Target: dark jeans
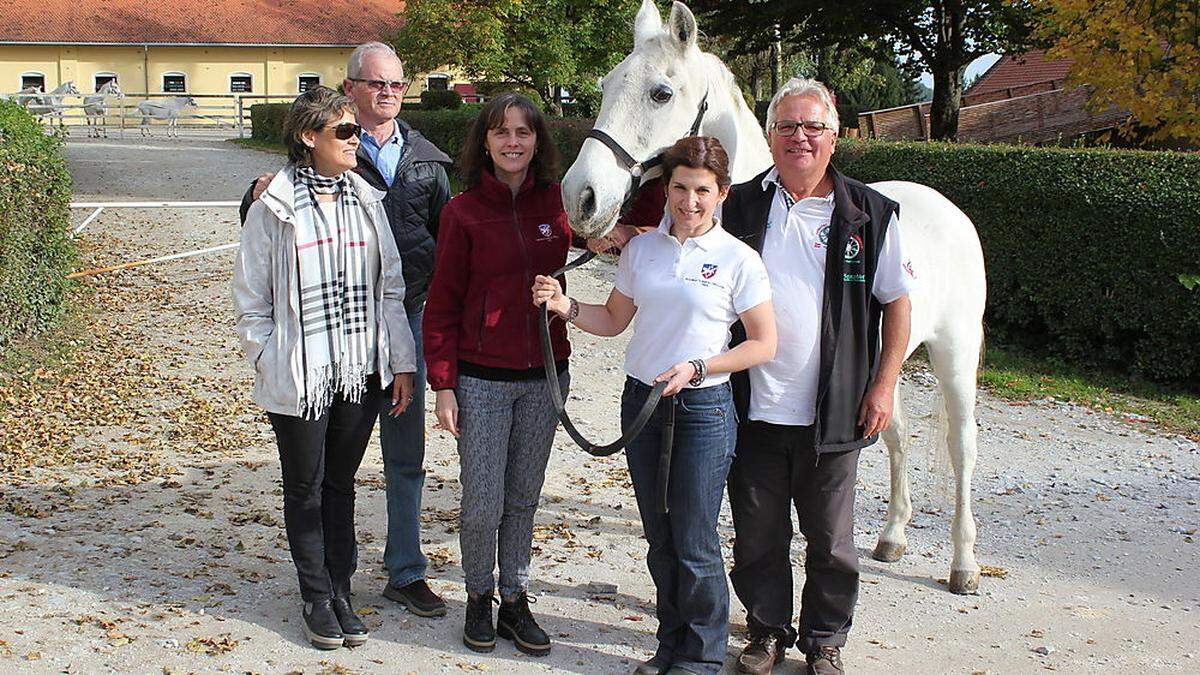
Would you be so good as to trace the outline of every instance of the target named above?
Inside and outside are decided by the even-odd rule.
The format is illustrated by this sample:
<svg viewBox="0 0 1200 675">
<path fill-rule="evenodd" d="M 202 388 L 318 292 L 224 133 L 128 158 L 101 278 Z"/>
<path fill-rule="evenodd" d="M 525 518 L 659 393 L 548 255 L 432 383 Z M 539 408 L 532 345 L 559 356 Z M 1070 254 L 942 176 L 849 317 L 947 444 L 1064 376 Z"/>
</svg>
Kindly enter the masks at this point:
<svg viewBox="0 0 1200 675">
<path fill-rule="evenodd" d="M 816 456 L 812 426 L 785 426 L 753 421 L 739 427 L 738 450 L 729 478 L 729 493 L 735 529 L 734 566 L 730 576 L 735 591 L 747 610 L 747 624 L 752 635 L 774 633 L 785 637 L 787 644 L 798 636 L 792 625 L 793 589 L 789 550 L 793 533 L 789 509 L 796 508 L 800 530 L 806 540 L 805 580 L 802 595 L 797 647 L 807 654 L 822 646 L 843 646 L 850 630 L 858 591 L 859 569 L 853 537 L 853 514 L 858 450 Z"/>
<path fill-rule="evenodd" d="M 413 400 L 404 412 L 394 417 L 386 414 L 391 405 L 390 394 L 381 401 L 380 438 L 386 488 L 387 528 L 384 562 L 391 584 L 400 587 L 425 578 L 428 562 L 420 547 L 420 520 L 423 486 L 426 473 L 423 467 L 425 447 L 425 411 L 426 367 L 424 362 L 421 325 L 424 309 L 409 313 L 409 321 L 416 346 L 416 372 L 414 376 Z"/>
<path fill-rule="evenodd" d="M 350 403 L 338 395 L 327 412 L 315 420 L 273 413 L 267 413 L 277 438 L 283 478 L 285 528 L 303 599 L 308 603 L 327 597 L 348 595 L 357 557 L 354 521 L 354 479 L 372 432 L 383 395 L 378 375 L 371 375 L 360 403 Z"/>
<path fill-rule="evenodd" d="M 656 613 L 659 621 L 656 659 L 699 673 L 717 673 L 725 659 L 728 631 L 729 597 L 717 526 L 723 492 L 735 446 L 736 420 L 728 383 L 699 389 L 685 389 L 661 405 L 642 432 L 627 447 L 626 456 L 648 547 L 647 565 L 656 586 Z M 667 515 L 657 512 L 662 419 L 665 405 L 675 405 L 675 429 Z M 628 377 L 622 399 L 622 428 L 630 426 L 651 388 Z"/>
</svg>

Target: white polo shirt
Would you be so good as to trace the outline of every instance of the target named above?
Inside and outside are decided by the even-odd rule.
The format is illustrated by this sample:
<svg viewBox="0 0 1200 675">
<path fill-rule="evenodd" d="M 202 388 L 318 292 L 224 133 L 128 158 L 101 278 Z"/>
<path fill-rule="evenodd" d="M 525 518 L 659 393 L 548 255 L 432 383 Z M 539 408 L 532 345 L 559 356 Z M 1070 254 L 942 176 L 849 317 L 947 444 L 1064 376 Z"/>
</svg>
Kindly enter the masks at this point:
<svg viewBox="0 0 1200 675">
<path fill-rule="evenodd" d="M 671 219 L 665 214 L 657 229 L 634 237 L 622 251 L 615 280 L 616 290 L 631 299 L 637 307 L 633 323 L 633 334 L 626 351 L 625 372 L 648 386 L 660 374 L 680 362 L 698 358 L 709 358 L 727 351 L 730 339 L 729 329 L 741 313 L 771 299 L 771 287 L 762 261 L 754 250 L 725 231 L 718 223 L 702 236 L 687 239 L 682 245 L 670 233 Z M 707 376 L 701 386 L 705 387 L 726 382 L 730 375 L 723 373 Z"/>
<path fill-rule="evenodd" d="M 834 206 L 833 195 L 795 200 L 779 185 L 768 216 L 762 256 L 772 286 L 778 334 L 776 359 L 750 369 L 751 395 L 748 418 L 783 425 L 810 425 L 814 423 L 820 363 L 820 328 L 822 313 L 827 239 Z M 872 293 L 880 303 L 889 303 L 915 289 L 917 272 L 905 251 L 897 217 L 893 217 L 889 224 L 880 253 Z M 762 181 L 764 191 L 778 182 L 778 172 L 774 167 Z"/>
</svg>

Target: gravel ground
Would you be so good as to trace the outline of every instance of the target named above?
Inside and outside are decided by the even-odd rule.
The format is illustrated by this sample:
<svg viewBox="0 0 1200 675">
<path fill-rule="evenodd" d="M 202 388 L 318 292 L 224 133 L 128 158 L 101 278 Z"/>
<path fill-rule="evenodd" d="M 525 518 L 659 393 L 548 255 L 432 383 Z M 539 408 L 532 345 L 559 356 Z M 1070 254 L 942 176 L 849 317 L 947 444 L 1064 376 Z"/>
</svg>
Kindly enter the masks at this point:
<svg viewBox="0 0 1200 675">
<path fill-rule="evenodd" d="M 557 644 L 545 659 L 526 657 L 502 642 L 491 656 L 469 653 L 459 641 L 464 599 L 456 533 L 458 482 L 453 443 L 442 433 L 430 431 L 424 537 L 432 585 L 450 600 L 450 617 L 428 621 L 408 614 L 379 595 L 385 516 L 381 461 L 375 440 L 359 473 L 360 567 L 355 579 L 356 603 L 374 630 L 365 647 L 318 653 L 302 640 L 294 575 L 283 534 L 278 464 L 268 425 L 249 399 L 251 370 L 239 357 L 228 296 L 232 251 L 90 278 L 96 309 L 88 323 L 96 338 L 83 344 L 64 373 L 43 373 L 36 392 L 8 392 L 0 508 L 0 672 L 457 672 L 461 671 L 621 673 L 652 652 L 655 621 L 636 508 L 622 458 L 590 459 L 559 434 L 537 522 L 532 589 L 536 611 Z M 912 476 L 915 514 L 906 557 L 890 566 L 867 557 L 884 517 L 888 486 L 886 452 L 881 444 L 862 453 L 857 519 L 864 574 L 857 621 L 844 657 L 849 672 L 1200 672 L 1200 574 L 1196 572 L 1200 446 L 1142 423 L 1051 401 L 1026 404 L 980 396 L 980 459 L 974 485 L 980 563 L 994 568 L 975 596 L 951 596 L 942 585 L 949 566 L 947 481 L 931 451 L 933 377 L 913 367 L 903 381 L 915 439 Z M 67 152 L 79 199 L 237 200 L 250 177 L 278 166 L 282 158 L 216 141 L 72 140 Z M 110 210 L 84 232 L 85 263 L 104 264 L 236 241 L 236 213 L 228 210 Z M 574 332 L 572 412 L 591 436 L 615 436 L 624 338 L 602 340 Z M 571 279 L 582 296 L 600 299 L 607 293 L 614 266 L 596 262 Z M 740 650 L 744 613 L 735 601 L 730 659 Z M 803 672 L 794 651 L 777 673 Z M 616 594 L 596 594 L 593 582 L 616 584 Z M 733 538 L 727 510 L 721 533 Z"/>
</svg>

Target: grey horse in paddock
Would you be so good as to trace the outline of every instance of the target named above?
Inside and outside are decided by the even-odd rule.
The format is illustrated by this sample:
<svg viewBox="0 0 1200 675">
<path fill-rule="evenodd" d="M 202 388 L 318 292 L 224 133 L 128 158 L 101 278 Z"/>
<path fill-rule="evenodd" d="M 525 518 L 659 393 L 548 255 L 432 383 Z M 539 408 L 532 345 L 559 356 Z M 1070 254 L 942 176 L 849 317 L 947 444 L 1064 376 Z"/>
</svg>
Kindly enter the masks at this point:
<svg viewBox="0 0 1200 675">
<path fill-rule="evenodd" d="M 108 137 L 106 116 L 108 111 L 107 99 L 112 98 L 120 100 L 125 96 L 114 79 L 103 84 L 95 94 L 84 97 L 83 102 L 83 109 L 88 127 L 88 136 L 99 138 L 103 132 L 104 137 Z"/>
<path fill-rule="evenodd" d="M 140 102 L 137 106 L 138 113 L 142 116 L 141 129 L 142 136 L 150 136 L 149 121 L 154 119 L 167 121 L 167 137 L 178 136 L 177 126 L 179 118 L 185 109 L 199 107 L 194 98 L 190 96 L 180 96 L 162 100 Z"/>
<path fill-rule="evenodd" d="M 67 108 L 63 104 L 63 99 L 68 96 L 82 97 L 82 93 L 75 85 L 73 81 L 66 81 L 48 93 L 40 93 L 28 97 L 24 92 L 18 94 L 18 98 L 24 98 L 24 105 L 28 113 L 42 120 L 53 117 L 58 118 L 60 130 L 65 134 L 69 134 L 63 118 L 63 111 Z"/>
</svg>

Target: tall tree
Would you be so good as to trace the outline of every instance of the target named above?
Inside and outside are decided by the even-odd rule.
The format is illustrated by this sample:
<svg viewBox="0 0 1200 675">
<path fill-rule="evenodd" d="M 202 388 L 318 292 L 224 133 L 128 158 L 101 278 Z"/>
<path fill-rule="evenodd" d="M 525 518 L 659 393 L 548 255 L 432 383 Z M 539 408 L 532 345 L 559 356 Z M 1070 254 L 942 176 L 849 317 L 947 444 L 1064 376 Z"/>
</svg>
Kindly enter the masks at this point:
<svg viewBox="0 0 1200 675">
<path fill-rule="evenodd" d="M 937 139 L 954 139 L 957 133 L 964 70 L 975 58 L 990 53 L 1018 50 L 1031 44 L 1035 13 L 1033 0 L 810 0 L 799 4 L 790 0 L 691 0 L 707 33 L 730 37 L 739 53 L 765 49 L 776 26 L 787 42 L 808 49 L 838 44 L 857 44 L 876 50 L 881 59 L 895 49 L 910 76 L 924 69 L 932 74 L 934 85 L 930 118 L 931 135 Z"/>
<path fill-rule="evenodd" d="M 1048 56 L 1069 58 L 1074 61 L 1068 76 L 1090 88 L 1089 105 L 1098 110 L 1113 105 L 1129 110 L 1137 124 L 1149 129 L 1151 140 L 1174 138 L 1200 141 L 1200 1 L 1180 2 L 1176 0 L 1040 0 L 1039 5 L 1046 10 L 1040 17 L 1039 35 L 1054 42 Z"/>
<path fill-rule="evenodd" d="M 639 0 L 407 0 L 404 25 L 392 42 L 411 70 L 429 70 L 448 64 L 460 69 L 471 78 L 514 83 L 536 92 L 548 109 L 558 112 L 557 87 L 564 87 L 579 99 L 594 102 L 597 97 L 596 80 L 614 66 L 631 47 L 631 25 Z"/>
</svg>

